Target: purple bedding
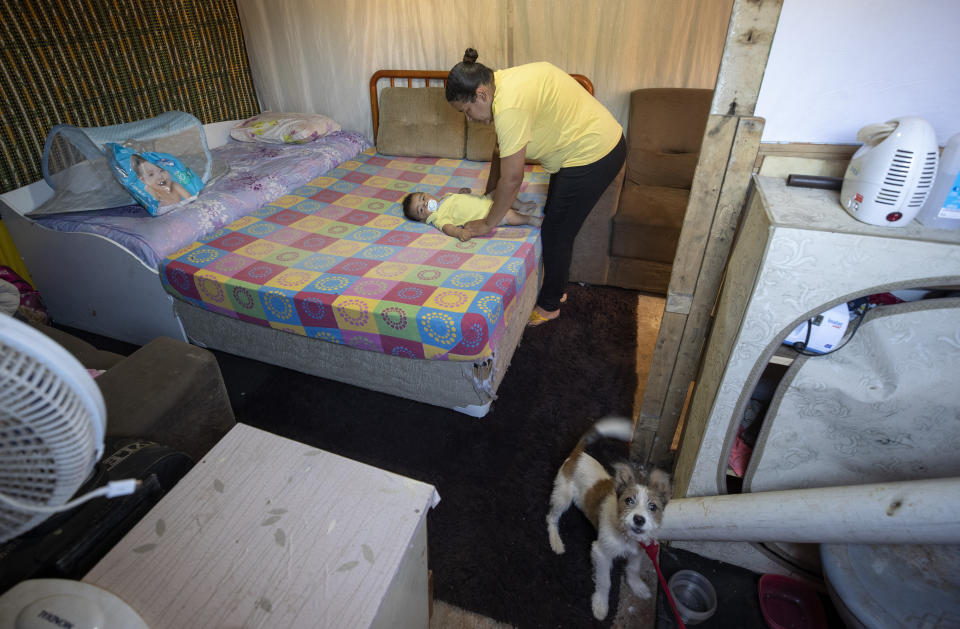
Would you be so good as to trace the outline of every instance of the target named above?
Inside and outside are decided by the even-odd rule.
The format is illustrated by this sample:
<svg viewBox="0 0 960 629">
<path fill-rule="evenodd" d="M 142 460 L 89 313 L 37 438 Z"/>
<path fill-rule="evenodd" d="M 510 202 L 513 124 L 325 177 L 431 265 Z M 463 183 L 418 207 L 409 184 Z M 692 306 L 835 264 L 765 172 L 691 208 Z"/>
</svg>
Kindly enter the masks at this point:
<svg viewBox="0 0 960 629">
<path fill-rule="evenodd" d="M 140 205 L 134 205 L 80 213 L 53 215 L 35 219 L 38 224 L 54 230 L 99 234 L 125 247 L 151 268 L 157 268 L 167 255 L 296 189 L 309 181 L 348 160 L 373 145 L 361 133 L 352 131 L 338 131 L 308 144 L 292 145 L 261 144 L 232 141 L 211 151 L 215 157 L 223 160 L 231 167 L 228 173 L 202 190 L 195 201 L 160 216 L 151 216 Z"/>
</svg>

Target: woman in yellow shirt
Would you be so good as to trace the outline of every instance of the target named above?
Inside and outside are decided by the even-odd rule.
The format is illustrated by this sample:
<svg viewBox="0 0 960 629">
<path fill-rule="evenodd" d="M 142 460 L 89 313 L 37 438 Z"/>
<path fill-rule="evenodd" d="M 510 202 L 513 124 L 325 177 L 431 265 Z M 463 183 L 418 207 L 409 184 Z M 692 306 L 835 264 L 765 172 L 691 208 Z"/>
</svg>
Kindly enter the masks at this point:
<svg viewBox="0 0 960 629">
<path fill-rule="evenodd" d="M 523 180 L 525 160 L 538 160 L 550 176 L 542 228 L 544 275 L 542 286 L 528 325 L 538 325 L 558 317 L 567 281 L 574 240 L 588 214 L 623 165 L 627 151 L 622 128 L 605 107 L 564 71 L 546 62 L 533 63 L 495 71 L 477 62 L 478 51 L 468 48 L 463 59 L 450 71 L 446 86 L 446 100 L 469 120 L 496 125 L 497 144 L 492 157 L 486 192 L 495 191 L 493 203 L 486 218 L 469 222 L 464 227 L 474 236 L 486 234 L 500 222 L 515 200 Z"/>
</svg>

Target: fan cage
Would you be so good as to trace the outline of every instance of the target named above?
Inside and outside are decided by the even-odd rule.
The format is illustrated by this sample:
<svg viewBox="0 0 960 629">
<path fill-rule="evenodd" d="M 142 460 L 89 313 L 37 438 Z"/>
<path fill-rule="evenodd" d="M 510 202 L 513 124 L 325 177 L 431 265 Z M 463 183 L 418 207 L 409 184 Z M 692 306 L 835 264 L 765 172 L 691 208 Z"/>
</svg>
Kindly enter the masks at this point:
<svg viewBox="0 0 960 629">
<path fill-rule="evenodd" d="M 83 483 L 102 454 L 105 411 L 102 395 L 90 376 L 72 355 L 37 330 L 4 315 L 0 320 L 0 493 L 21 502 L 53 507 L 67 502 Z M 49 516 L 19 509 L 0 501 L 0 543 L 37 525 Z"/>
</svg>

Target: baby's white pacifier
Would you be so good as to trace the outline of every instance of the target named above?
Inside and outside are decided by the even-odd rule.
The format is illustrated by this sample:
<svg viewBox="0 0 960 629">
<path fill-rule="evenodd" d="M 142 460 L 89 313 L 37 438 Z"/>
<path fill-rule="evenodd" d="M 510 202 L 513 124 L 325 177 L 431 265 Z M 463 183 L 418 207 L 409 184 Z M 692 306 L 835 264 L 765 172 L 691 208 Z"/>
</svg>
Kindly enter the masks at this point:
<svg viewBox="0 0 960 629">
<path fill-rule="evenodd" d="M 427 208 L 428 212 L 432 213 L 436 211 L 438 207 L 438 202 L 434 199 L 430 199 L 427 203 Z"/>
</svg>

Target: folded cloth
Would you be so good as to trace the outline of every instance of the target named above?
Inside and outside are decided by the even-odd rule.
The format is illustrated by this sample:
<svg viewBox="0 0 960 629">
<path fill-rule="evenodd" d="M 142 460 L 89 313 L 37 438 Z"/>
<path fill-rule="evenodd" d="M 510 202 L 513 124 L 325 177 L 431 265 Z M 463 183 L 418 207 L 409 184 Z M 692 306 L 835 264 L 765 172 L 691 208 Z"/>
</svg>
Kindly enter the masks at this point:
<svg viewBox="0 0 960 629">
<path fill-rule="evenodd" d="M 17 310 L 20 304 L 20 292 L 14 285 L 7 281 L 0 279 L 0 311 L 4 314 L 12 316 Z"/>
<path fill-rule="evenodd" d="M 8 267 L 0 265 L 0 279 L 6 283 L 12 285 L 17 292 L 17 307 L 13 310 L 32 323 L 45 323 L 48 319 L 47 311 L 38 293 L 31 284 L 21 278 L 18 274 Z M 12 292 L 8 298 L 12 302 Z"/>
</svg>

